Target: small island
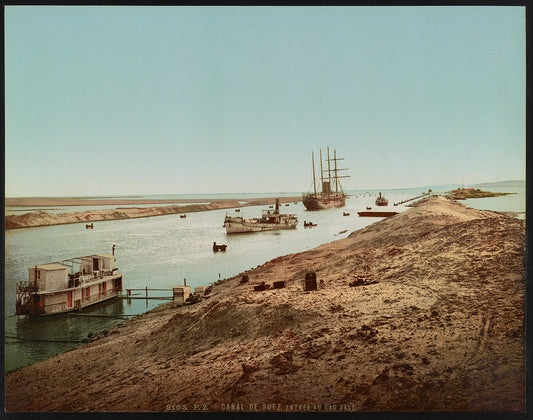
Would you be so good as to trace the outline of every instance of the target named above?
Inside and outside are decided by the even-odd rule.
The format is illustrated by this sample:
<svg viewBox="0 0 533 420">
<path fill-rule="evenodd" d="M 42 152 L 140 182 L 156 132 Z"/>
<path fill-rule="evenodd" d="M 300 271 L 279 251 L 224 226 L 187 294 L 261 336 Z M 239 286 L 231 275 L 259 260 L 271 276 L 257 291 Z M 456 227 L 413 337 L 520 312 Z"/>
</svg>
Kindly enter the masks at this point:
<svg viewBox="0 0 533 420">
<path fill-rule="evenodd" d="M 484 191 L 479 189 L 469 188 L 458 188 L 458 189 L 447 192 L 446 195 L 451 198 L 457 200 L 461 200 L 475 198 L 479 198 L 494 197 L 506 195 L 511 194 L 517 194 L 515 193 L 508 193 Z"/>
</svg>

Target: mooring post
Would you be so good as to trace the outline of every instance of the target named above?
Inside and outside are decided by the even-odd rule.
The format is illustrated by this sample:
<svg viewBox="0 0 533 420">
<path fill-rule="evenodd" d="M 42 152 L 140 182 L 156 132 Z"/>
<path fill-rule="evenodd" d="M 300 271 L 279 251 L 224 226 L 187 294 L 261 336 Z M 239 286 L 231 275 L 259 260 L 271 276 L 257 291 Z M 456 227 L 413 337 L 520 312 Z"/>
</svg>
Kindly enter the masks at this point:
<svg viewBox="0 0 533 420">
<path fill-rule="evenodd" d="M 184 286 L 186 286 L 186 278 L 184 278 Z"/>
<path fill-rule="evenodd" d="M 148 288 L 146 285 L 146 299 L 148 299 Z"/>
</svg>

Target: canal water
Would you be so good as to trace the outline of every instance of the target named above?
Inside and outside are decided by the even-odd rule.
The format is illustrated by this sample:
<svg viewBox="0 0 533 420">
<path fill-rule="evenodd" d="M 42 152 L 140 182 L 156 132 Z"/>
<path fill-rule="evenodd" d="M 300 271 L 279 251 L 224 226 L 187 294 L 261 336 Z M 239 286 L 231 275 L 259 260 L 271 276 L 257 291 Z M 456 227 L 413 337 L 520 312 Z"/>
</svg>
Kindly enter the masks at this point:
<svg viewBox="0 0 533 420">
<path fill-rule="evenodd" d="M 130 317 L 152 309 L 165 301 L 148 299 L 116 299 L 87 308 L 76 314 L 64 314 L 45 317 L 15 316 L 16 282 L 28 280 L 28 268 L 34 265 L 99 253 L 110 253 L 115 244 L 116 265 L 124 275 L 124 289 L 158 288 L 167 289 L 184 284 L 184 278 L 191 288 L 210 285 L 220 279 L 231 277 L 281 255 L 304 251 L 347 236 L 352 232 L 377 221 L 382 218 L 357 217 L 357 211 L 365 210 L 367 206 L 373 206 L 379 191 L 347 191 L 350 195 L 344 208 L 319 211 L 306 211 L 301 201 L 281 205 L 281 213 L 294 213 L 300 221 L 296 229 L 227 236 L 222 225 L 226 214 L 235 214 L 235 209 L 188 213 L 186 218 L 173 215 L 114 221 L 94 222 L 94 229 L 85 229 L 85 224 L 76 224 L 11 230 L 5 231 L 5 366 L 6 372 L 43 360 L 82 344 L 90 337 L 112 328 Z M 499 188 L 499 191 L 518 193 L 502 197 L 468 200 L 463 203 L 476 208 L 503 211 L 525 211 L 525 191 L 521 189 L 512 190 Z M 428 188 L 381 191 L 389 201 L 389 206 L 381 209 L 402 212 L 406 205 L 392 206 L 397 202 L 423 194 Z M 267 206 L 242 207 L 237 214 L 247 217 L 258 217 Z M 228 245 L 226 252 L 213 253 L 212 242 Z M 303 228 L 303 221 L 317 223 L 315 228 Z M 232 197 L 240 199 L 255 198 L 255 194 Z M 144 292 L 132 292 L 138 297 L 144 296 Z M 171 291 L 157 293 L 170 297 Z M 76 206 L 66 211 L 79 211 Z M 298 194 L 286 193 L 286 197 Z M 433 189 L 434 193 L 445 192 Z"/>
</svg>

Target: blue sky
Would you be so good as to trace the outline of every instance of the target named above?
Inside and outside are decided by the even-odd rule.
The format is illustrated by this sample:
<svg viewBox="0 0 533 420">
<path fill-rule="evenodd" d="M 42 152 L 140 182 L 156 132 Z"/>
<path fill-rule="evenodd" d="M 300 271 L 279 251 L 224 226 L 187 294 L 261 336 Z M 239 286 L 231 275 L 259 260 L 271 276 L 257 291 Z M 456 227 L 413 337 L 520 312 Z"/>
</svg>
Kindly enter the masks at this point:
<svg viewBox="0 0 533 420">
<path fill-rule="evenodd" d="M 5 8 L 5 174 L 6 196 L 69 196 L 238 192 L 306 191 L 312 188 L 311 151 L 334 147 L 352 176 L 343 184 L 346 189 L 402 188 L 451 183 L 465 184 L 525 178 L 525 7 L 107 7 L 9 6 Z"/>
</svg>

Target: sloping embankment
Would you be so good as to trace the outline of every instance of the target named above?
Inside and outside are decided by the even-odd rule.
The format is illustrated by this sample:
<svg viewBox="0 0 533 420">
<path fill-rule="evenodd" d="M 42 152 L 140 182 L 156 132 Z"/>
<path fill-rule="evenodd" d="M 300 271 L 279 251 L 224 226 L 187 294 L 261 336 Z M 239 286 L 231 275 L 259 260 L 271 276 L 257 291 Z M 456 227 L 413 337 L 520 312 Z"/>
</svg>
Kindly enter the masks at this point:
<svg viewBox="0 0 533 420">
<path fill-rule="evenodd" d="M 113 209 L 89 210 L 89 211 L 66 213 L 52 213 L 44 211 L 36 211 L 27 213 L 20 215 L 10 215 L 5 217 L 5 229 L 11 229 L 47 226 L 64 224 L 81 223 L 88 223 L 100 221 L 127 219 L 158 216 L 223 209 L 236 208 L 245 206 L 273 204 L 276 198 L 265 198 L 263 199 L 252 199 L 245 202 L 230 200 L 217 200 L 211 203 L 203 204 L 178 205 L 151 207 L 120 207 Z M 291 201 L 295 201 L 296 197 L 284 197 L 279 199 L 281 203 Z"/>
<path fill-rule="evenodd" d="M 12 373 L 6 376 L 6 402 L 8 411 L 408 411 L 524 411 L 525 364 L 524 359 L 524 221 L 493 212 L 474 210 L 442 197 L 431 197 L 405 212 L 362 229 L 345 238 L 302 253 L 279 257 L 247 273 L 250 281 L 241 285 L 239 276 L 216 283 L 209 297 L 194 305 L 178 307 L 168 304 L 127 322 L 79 348 Z M 304 292 L 301 284 L 306 271 L 315 270 L 319 283 L 318 291 Z M 253 285 L 285 280 L 287 288 L 254 293 Z"/>
</svg>

